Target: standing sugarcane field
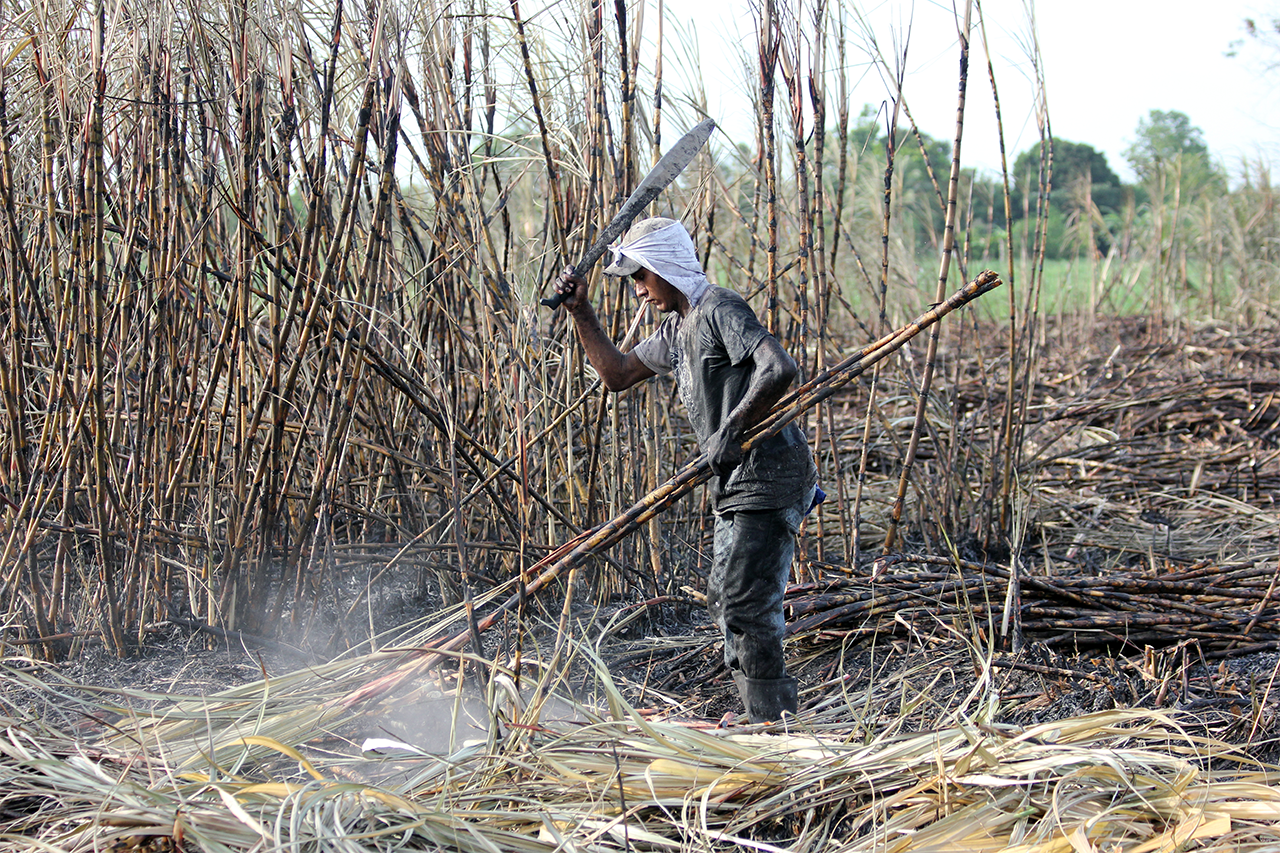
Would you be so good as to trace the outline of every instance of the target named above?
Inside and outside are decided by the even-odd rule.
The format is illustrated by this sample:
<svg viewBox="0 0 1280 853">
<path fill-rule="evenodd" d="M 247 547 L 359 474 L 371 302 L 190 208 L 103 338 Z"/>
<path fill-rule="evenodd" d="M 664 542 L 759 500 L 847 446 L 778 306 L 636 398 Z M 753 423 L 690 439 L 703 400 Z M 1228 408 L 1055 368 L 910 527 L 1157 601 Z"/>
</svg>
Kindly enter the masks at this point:
<svg viewBox="0 0 1280 853">
<path fill-rule="evenodd" d="M 448 851 L 452 853 L 700 853 L 704 851 L 1125 853 L 1280 851 L 1280 200 L 1265 154 L 1227 163 L 1196 122 L 1197 103 L 1143 103 L 1138 79 L 1115 77 L 1101 98 L 1139 101 L 1122 156 L 1053 126 L 1079 105 L 1053 92 L 1079 69 L 1048 61 L 1034 2 L 867 3 L 862 0 L 724 0 L 696 10 L 663 0 L 0 0 L 0 851 Z M 1204 51 L 1278 68 L 1280 14 L 1235 22 L 1242 39 Z"/>
</svg>

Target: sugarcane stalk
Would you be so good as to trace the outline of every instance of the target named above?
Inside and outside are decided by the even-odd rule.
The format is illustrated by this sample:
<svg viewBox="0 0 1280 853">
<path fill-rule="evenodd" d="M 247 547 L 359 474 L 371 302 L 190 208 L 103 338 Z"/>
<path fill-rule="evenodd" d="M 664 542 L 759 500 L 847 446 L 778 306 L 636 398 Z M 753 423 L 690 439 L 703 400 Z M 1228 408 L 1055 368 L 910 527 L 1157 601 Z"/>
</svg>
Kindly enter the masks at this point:
<svg viewBox="0 0 1280 853">
<path fill-rule="evenodd" d="M 102 581 L 104 634 L 109 638 L 109 646 L 120 658 L 126 654 L 118 585 L 119 581 L 115 544 L 107 532 L 112 518 L 121 518 L 108 482 L 109 429 L 104 396 L 105 384 L 104 346 L 107 333 L 105 312 L 106 274 L 106 251 L 104 243 L 104 222 L 106 214 L 105 154 L 103 132 L 106 84 L 103 50 L 106 28 L 105 7 L 102 0 L 97 0 L 93 14 L 92 59 L 95 83 L 90 124 L 88 188 L 86 192 L 88 225 L 92 236 L 87 255 L 89 262 L 86 278 L 91 284 L 91 390 L 95 419 L 93 434 L 94 515 L 99 531 L 98 545 L 99 575 Z M 109 515 L 109 507 L 117 509 L 115 516 Z"/>
<path fill-rule="evenodd" d="M 962 144 L 969 58 L 969 34 L 973 0 L 966 2 L 963 23 L 959 31 L 960 51 L 959 89 L 956 117 L 956 125 L 946 203 L 946 213 L 936 292 L 936 300 L 941 301 L 945 295 L 952 252 L 954 248 Z M 904 509 L 907 488 L 922 434 L 937 355 L 940 327 L 935 325 L 930 331 L 923 374 L 920 381 L 913 424 L 905 458 L 902 463 L 895 500 L 891 512 L 882 551 L 887 553 L 894 544 Z M 929 153 L 921 144 L 922 156 L 927 166 Z"/>
<path fill-rule="evenodd" d="M 766 221 L 768 241 L 765 248 L 766 258 L 765 287 L 766 291 L 765 324 L 771 333 L 780 335 L 778 295 L 778 200 L 774 105 L 776 85 L 774 78 L 781 47 L 780 25 L 774 0 L 766 0 L 761 5 L 758 28 L 761 111 L 761 124 L 763 135 L 763 148 L 761 154 L 764 162 Z"/>
<path fill-rule="evenodd" d="M 630 48 L 631 40 L 628 33 L 627 4 L 624 0 L 614 0 L 615 19 L 618 33 L 621 114 L 620 118 L 622 139 L 621 179 L 616 182 L 615 190 L 619 201 L 623 200 L 632 189 L 635 168 L 634 135 L 634 108 L 636 97 L 633 70 L 633 56 Z M 640 40 L 639 19 L 637 23 L 636 42 Z M 638 4 L 639 10 L 643 10 L 643 4 Z"/>
<path fill-rule="evenodd" d="M 793 151 L 800 214 L 798 218 L 799 236 L 795 265 L 798 275 L 796 293 L 799 324 L 796 346 L 799 352 L 809 352 L 810 312 L 808 291 L 811 272 L 813 245 L 813 228 L 809 186 L 810 168 L 807 154 L 804 109 L 804 86 L 800 76 L 802 68 L 800 17 L 796 17 L 796 31 L 790 49 L 779 52 L 781 72 L 790 102 L 790 111 Z M 802 362 L 798 365 L 802 379 L 808 371 L 808 365 Z M 821 31 L 815 34 L 816 41 L 821 41 Z"/>
<path fill-rule="evenodd" d="M 828 324 L 831 310 L 831 294 L 834 278 L 828 275 L 826 256 L 826 228 L 825 224 L 826 190 L 825 184 L 826 92 L 825 46 L 828 23 L 826 0 L 817 0 L 813 13 L 813 54 L 808 81 L 809 100 L 813 111 L 814 183 L 812 204 L 805 215 L 812 221 L 811 255 L 813 271 L 816 319 L 815 324 L 817 342 L 810 374 L 826 368 L 829 342 Z M 843 544 L 848 558 L 849 533 L 846 522 L 842 459 L 834 435 L 834 421 L 830 407 L 818 409 L 815 415 L 814 445 L 816 458 L 820 461 L 824 443 L 829 443 L 832 463 L 835 469 L 837 485 L 835 499 Z M 825 560 L 824 514 L 820 511 L 815 514 L 817 558 Z M 847 104 L 844 108 L 847 117 Z"/>
<path fill-rule="evenodd" d="M 553 153 L 528 43 L 524 21 L 520 13 L 518 0 L 509 0 L 511 10 L 516 29 L 525 75 L 538 128 L 551 196 L 551 213 L 560 262 L 567 263 L 569 256 L 566 239 L 562 194 L 556 162 Z"/>
<path fill-rule="evenodd" d="M 1005 233 L 1008 321 L 1008 352 L 1009 364 L 1007 369 L 1006 402 L 1002 416 L 1000 438 L 1002 465 L 998 498 L 1000 531 L 1006 531 L 1006 520 L 1010 516 L 1014 469 L 1016 462 L 1014 427 L 1014 402 L 1018 371 L 1016 286 L 1012 221 L 1012 198 L 999 94 L 990 47 L 985 28 L 985 17 L 981 13 L 981 4 L 978 0 L 979 23 L 993 100 L 1001 166 L 1003 214 L 1006 225 Z"/>
<path fill-rule="evenodd" d="M 881 249 L 879 285 L 876 295 L 879 322 L 878 329 L 882 334 L 887 328 L 887 290 L 889 275 L 890 230 L 892 218 L 892 194 L 898 120 L 901 107 L 906 48 L 905 44 L 895 80 L 895 96 L 885 139 L 885 165 L 881 209 Z M 879 386 L 879 369 L 873 372 L 864 420 L 852 516 L 852 563 L 856 565 L 861 554 L 861 508 L 871 444 L 870 437 L 873 412 L 876 408 Z"/>
</svg>

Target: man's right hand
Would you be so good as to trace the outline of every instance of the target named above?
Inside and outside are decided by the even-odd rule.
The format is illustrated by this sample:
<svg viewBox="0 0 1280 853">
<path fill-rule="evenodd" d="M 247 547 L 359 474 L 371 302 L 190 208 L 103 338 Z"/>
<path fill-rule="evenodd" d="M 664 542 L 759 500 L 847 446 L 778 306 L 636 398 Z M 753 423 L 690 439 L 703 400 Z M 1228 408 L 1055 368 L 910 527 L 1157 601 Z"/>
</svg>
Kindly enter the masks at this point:
<svg viewBox="0 0 1280 853">
<path fill-rule="evenodd" d="M 584 278 L 573 275 L 573 268 L 566 268 L 555 284 L 556 293 L 564 295 L 563 306 L 573 319 L 573 323 L 588 359 L 597 372 L 603 384 L 608 390 L 616 392 L 630 387 L 640 381 L 655 375 L 638 357 L 633 350 L 623 354 L 614 344 L 602 326 L 588 296 L 588 287 Z"/>
<path fill-rule="evenodd" d="M 574 313 L 585 305 L 589 305 L 587 281 L 583 277 L 574 275 L 573 267 L 566 267 L 557 281 L 555 287 L 556 292 L 565 295 L 562 305 L 569 313 Z"/>
</svg>

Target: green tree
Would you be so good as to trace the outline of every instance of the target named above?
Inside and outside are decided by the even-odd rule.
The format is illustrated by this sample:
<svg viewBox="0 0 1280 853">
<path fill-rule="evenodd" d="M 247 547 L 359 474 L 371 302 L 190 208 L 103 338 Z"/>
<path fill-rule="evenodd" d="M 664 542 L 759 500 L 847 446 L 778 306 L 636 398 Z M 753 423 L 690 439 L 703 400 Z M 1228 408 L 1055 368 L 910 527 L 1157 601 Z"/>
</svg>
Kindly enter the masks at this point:
<svg viewBox="0 0 1280 853">
<path fill-rule="evenodd" d="M 1167 111 L 1151 110 L 1147 117 L 1140 119 L 1136 133 L 1137 139 L 1125 152 L 1125 156 L 1136 175 L 1144 182 L 1155 176 L 1158 171 L 1165 168 L 1181 159 L 1196 158 L 1209 163 L 1209 154 L 1201 129 L 1193 125 L 1187 115 L 1175 110 Z"/>
<path fill-rule="evenodd" d="M 1104 218 L 1122 209 L 1127 191 L 1108 163 L 1105 156 L 1088 144 L 1055 138 L 1052 142 L 1052 163 L 1049 223 L 1046 250 L 1048 257 L 1059 257 L 1074 250 L 1070 242 L 1087 244 L 1090 234 L 1098 251 L 1105 251 L 1109 243 L 1108 229 L 1103 225 Z M 1041 148 L 1037 145 L 1020 153 L 1015 161 L 1013 176 L 1013 212 L 1015 219 L 1035 214 L 1035 199 L 1039 189 Z"/>
<path fill-rule="evenodd" d="M 1142 186 L 1154 197 L 1167 197 L 1177 191 L 1187 200 L 1197 198 L 1207 192 L 1218 195 L 1226 191 L 1227 185 L 1225 171 L 1214 162 L 1204 141 L 1201 129 L 1193 125 L 1187 115 L 1178 111 L 1151 110 L 1146 118 L 1140 119 L 1136 133 L 1137 139 L 1124 153 Z"/>
<path fill-rule="evenodd" d="M 1088 144 L 1055 138 L 1052 143 L 1053 166 L 1052 181 L 1055 189 L 1069 185 L 1084 176 L 1089 176 L 1093 184 L 1120 186 L 1120 180 L 1110 168 L 1105 156 Z M 1015 161 L 1013 179 L 1019 191 L 1034 190 L 1037 182 L 1041 147 L 1037 145 L 1020 153 Z"/>
<path fill-rule="evenodd" d="M 1075 206 L 1070 190 L 1086 179 L 1090 185 L 1093 203 L 1104 212 L 1117 210 L 1122 206 L 1124 194 L 1122 182 L 1110 167 L 1104 154 L 1087 144 L 1055 138 L 1052 143 L 1052 186 L 1051 203 L 1064 213 L 1069 213 Z M 1036 145 L 1020 153 L 1015 160 L 1013 178 L 1016 207 L 1021 208 L 1024 192 L 1033 199 L 1038 188 L 1039 174 L 1040 147 Z"/>
</svg>

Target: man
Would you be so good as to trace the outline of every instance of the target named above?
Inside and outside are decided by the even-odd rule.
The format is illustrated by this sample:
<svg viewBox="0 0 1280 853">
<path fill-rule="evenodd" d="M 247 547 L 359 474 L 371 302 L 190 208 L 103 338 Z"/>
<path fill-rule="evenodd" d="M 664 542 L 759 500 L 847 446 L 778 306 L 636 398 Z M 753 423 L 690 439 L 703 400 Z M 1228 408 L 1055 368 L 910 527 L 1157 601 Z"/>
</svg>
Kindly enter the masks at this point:
<svg viewBox="0 0 1280 853">
<path fill-rule="evenodd" d="M 746 429 L 762 418 L 784 394 L 798 373 L 796 364 L 760 322 L 748 304 L 733 291 L 709 284 L 690 236 L 680 221 L 655 217 L 632 226 L 604 273 L 632 277 L 637 297 L 669 316 L 652 335 L 624 354 L 611 342 L 587 298 L 587 283 L 567 269 L 557 283 L 588 358 L 609 390 L 618 392 L 660 373 L 673 373 L 699 443 L 712 467 L 711 496 L 715 513 L 714 560 L 708 587 L 708 609 L 725 637 L 725 658 L 751 722 L 778 720 L 783 712 L 797 712 L 798 681 L 785 673 L 783 598 L 794 550 L 794 537 L 815 493 L 816 470 L 808 444 L 794 423 L 744 456 L 741 446 Z"/>
</svg>

